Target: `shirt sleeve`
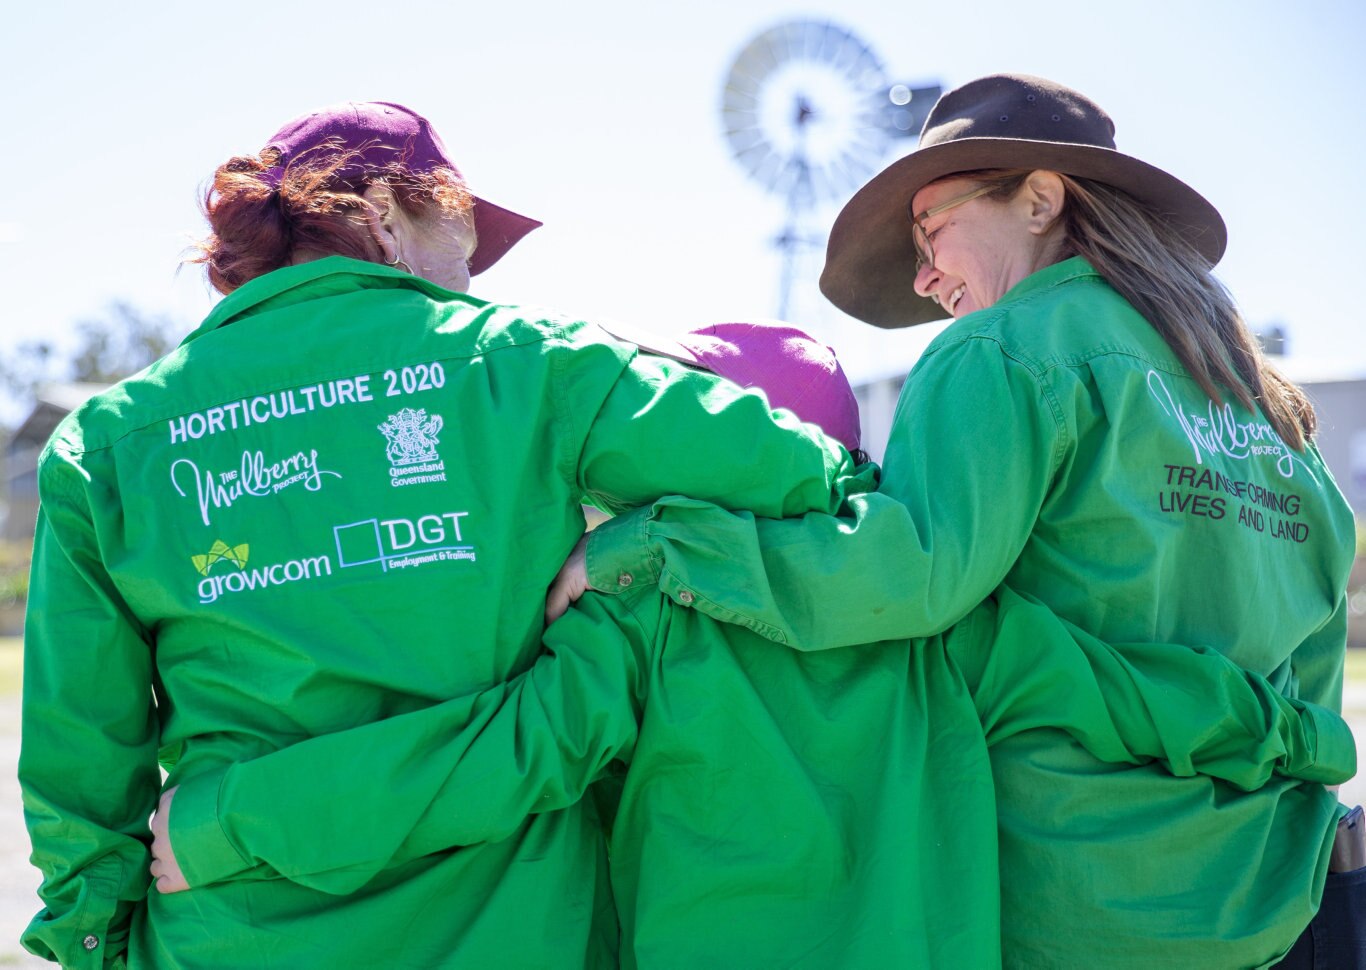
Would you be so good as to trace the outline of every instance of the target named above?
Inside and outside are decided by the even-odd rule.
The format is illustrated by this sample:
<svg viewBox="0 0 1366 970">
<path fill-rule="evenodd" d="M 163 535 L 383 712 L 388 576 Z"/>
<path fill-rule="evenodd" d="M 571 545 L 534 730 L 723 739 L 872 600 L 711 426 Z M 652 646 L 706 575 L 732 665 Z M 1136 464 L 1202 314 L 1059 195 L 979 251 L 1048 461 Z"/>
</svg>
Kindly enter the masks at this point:
<svg viewBox="0 0 1366 970">
<path fill-rule="evenodd" d="M 994 595 L 999 607 L 992 624 L 976 615 L 949 633 L 950 651 L 968 675 L 989 745 L 1032 728 L 1053 728 L 1065 731 L 1092 755 L 1103 762 L 1140 764 L 1157 761 L 1178 778 L 1204 774 L 1249 792 L 1260 788 L 1274 775 L 1331 785 L 1350 779 L 1356 771 L 1355 746 L 1350 728 L 1338 714 L 1319 705 L 1282 696 L 1265 678 L 1244 670 L 1213 649 L 1173 644 L 1106 644 L 1045 609 L 1003 587 Z"/>
<path fill-rule="evenodd" d="M 781 521 L 726 511 L 698 498 L 667 497 L 592 532 L 587 550 L 590 585 L 612 593 L 621 575 L 655 581 L 674 600 L 798 649 L 819 649 L 939 633 L 963 617 L 1002 581 L 1024 547 L 1072 437 L 1053 389 L 1033 368 L 1004 354 L 994 340 L 974 337 L 934 352 L 909 378 L 894 418 L 883 486 L 876 494 L 848 494 L 839 515 L 813 514 Z"/>
<path fill-rule="evenodd" d="M 326 893 L 353 892 L 383 869 L 426 854 L 508 836 L 532 813 L 556 810 L 576 802 L 613 759 L 629 759 L 637 732 L 647 673 L 665 600 L 652 591 L 624 602 L 589 596 L 546 631 L 543 653 L 531 669 L 519 677 L 476 694 L 337 733 L 316 737 L 257 759 L 183 781 L 172 802 L 168 828 L 177 860 L 192 888 L 222 881 L 259 868 Z"/>
<path fill-rule="evenodd" d="M 641 506 L 664 495 L 677 494 L 774 517 L 797 515 L 814 510 L 833 513 L 839 509 L 846 495 L 876 488 L 877 468 L 869 464 L 856 468 L 845 450 L 813 425 L 804 424 L 788 411 L 772 411 L 765 396 L 665 358 L 635 353 L 585 427 L 576 427 L 576 440 L 583 441 L 574 474 L 578 487 L 600 507 L 616 512 Z M 574 400 L 589 397 L 567 378 L 566 407 L 574 414 Z"/>
<path fill-rule="evenodd" d="M 101 561 L 99 540 L 90 514 L 83 473 L 70 459 L 49 453 L 40 467 L 40 505 L 25 633 L 22 744 L 19 773 L 34 862 L 44 875 L 39 894 L 44 905 L 22 936 L 28 950 L 71 969 L 122 966 L 133 912 L 149 886 L 149 816 L 156 806 L 160 782 L 157 760 L 158 724 L 153 703 L 151 653 L 146 635 L 121 599 Z"/>
<path fill-rule="evenodd" d="M 1345 652 L 1347 639 L 1348 611 L 1347 596 L 1344 590 L 1332 615 L 1324 625 L 1297 647 L 1291 656 L 1291 665 L 1296 687 L 1296 696 L 1336 711 L 1341 711 L 1342 705 Z"/>
</svg>

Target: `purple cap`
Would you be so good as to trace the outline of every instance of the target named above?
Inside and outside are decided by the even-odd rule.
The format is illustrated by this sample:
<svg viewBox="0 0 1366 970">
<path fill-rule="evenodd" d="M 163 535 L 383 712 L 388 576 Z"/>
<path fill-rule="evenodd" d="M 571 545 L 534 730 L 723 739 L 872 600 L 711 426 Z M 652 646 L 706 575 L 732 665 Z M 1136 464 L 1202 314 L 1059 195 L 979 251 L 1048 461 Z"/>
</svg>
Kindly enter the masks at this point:
<svg viewBox="0 0 1366 970">
<path fill-rule="evenodd" d="M 861 432 L 858 405 L 852 389 L 832 349 L 801 330 L 779 322 L 727 322 L 699 328 L 674 340 L 613 323 L 605 327 L 611 334 L 646 351 L 696 365 L 746 388 L 757 388 L 764 391 L 772 407 L 788 409 L 803 421 L 815 424 L 850 451 L 859 447 Z"/>
<path fill-rule="evenodd" d="M 425 118 L 401 105 L 384 102 L 346 102 L 314 110 L 287 123 L 265 145 L 281 153 L 278 163 L 264 174 L 271 185 L 279 186 L 285 166 L 305 153 L 325 145 L 360 153 L 337 174 L 345 181 L 358 182 L 366 173 L 400 161 L 413 173 L 423 173 L 442 166 L 461 174 L 448 155 L 439 137 Z M 492 266 L 519 240 L 542 223 L 475 197 L 472 216 L 478 244 L 469 264 L 470 274 L 475 276 Z"/>
</svg>

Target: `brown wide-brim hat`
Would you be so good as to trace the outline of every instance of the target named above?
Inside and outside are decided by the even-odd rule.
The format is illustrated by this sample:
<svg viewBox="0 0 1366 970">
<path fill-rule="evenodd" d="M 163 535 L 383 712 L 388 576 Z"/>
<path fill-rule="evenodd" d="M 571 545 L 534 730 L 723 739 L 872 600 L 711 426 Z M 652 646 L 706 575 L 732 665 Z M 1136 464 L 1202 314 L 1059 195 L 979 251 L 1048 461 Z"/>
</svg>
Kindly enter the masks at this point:
<svg viewBox="0 0 1366 970">
<path fill-rule="evenodd" d="M 915 292 L 916 257 L 910 208 L 912 197 L 925 185 L 955 173 L 989 169 L 1046 169 L 1119 187 L 1154 210 L 1185 235 L 1212 266 L 1218 262 L 1226 249 L 1227 230 L 1216 208 L 1192 188 L 1161 169 L 1115 150 L 1113 121 L 1097 104 L 1078 92 L 1048 80 L 1032 76 L 1000 74 L 977 79 L 944 94 L 928 115 L 917 150 L 890 165 L 861 188 L 842 209 L 831 230 L 820 289 L 836 307 L 860 320 L 884 328 L 903 327 L 948 318 L 948 311 Z"/>
</svg>

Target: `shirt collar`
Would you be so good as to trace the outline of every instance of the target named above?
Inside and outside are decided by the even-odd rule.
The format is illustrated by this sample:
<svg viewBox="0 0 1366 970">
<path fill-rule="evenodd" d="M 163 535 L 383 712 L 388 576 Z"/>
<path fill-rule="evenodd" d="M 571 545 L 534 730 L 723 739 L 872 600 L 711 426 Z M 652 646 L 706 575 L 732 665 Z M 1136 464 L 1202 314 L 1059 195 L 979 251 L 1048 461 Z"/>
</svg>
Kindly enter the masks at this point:
<svg viewBox="0 0 1366 970">
<path fill-rule="evenodd" d="M 992 307 L 998 307 L 1002 305 L 1025 297 L 1033 293 L 1084 277 L 1098 277 L 1099 275 L 1082 256 L 1074 256 L 1040 269 L 1026 277 L 1006 292 Z"/>
<path fill-rule="evenodd" d="M 200 326 L 186 336 L 182 344 L 187 343 L 202 335 L 260 311 L 265 307 L 276 308 L 320 296 L 371 288 L 405 287 L 418 290 L 440 299 L 450 299 L 452 292 L 426 280 L 388 266 L 341 256 L 330 256 L 302 264 L 284 267 L 251 280 L 223 298 L 208 315 Z"/>
</svg>

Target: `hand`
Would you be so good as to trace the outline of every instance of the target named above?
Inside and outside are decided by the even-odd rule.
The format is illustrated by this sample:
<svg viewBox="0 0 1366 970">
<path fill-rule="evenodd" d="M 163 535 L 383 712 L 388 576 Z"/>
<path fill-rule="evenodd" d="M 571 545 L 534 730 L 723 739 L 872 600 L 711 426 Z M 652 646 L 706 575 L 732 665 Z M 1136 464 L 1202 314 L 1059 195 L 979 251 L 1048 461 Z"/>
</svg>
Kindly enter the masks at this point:
<svg viewBox="0 0 1366 970">
<path fill-rule="evenodd" d="M 565 613 L 569 607 L 580 598 L 589 587 L 586 563 L 586 547 L 587 537 L 585 533 L 578 541 L 553 581 L 548 591 L 545 608 L 545 622 L 548 626 Z"/>
<path fill-rule="evenodd" d="M 152 846 L 153 860 L 150 867 L 151 874 L 154 878 L 156 889 L 163 894 L 167 894 L 186 890 L 190 888 L 176 860 L 169 837 L 169 817 L 171 802 L 178 787 L 172 787 L 162 794 L 158 808 L 151 820 L 151 829 L 154 837 Z"/>
</svg>

